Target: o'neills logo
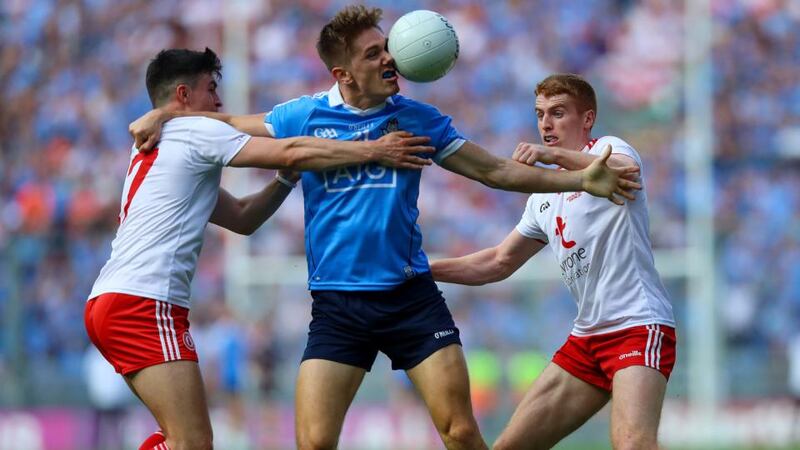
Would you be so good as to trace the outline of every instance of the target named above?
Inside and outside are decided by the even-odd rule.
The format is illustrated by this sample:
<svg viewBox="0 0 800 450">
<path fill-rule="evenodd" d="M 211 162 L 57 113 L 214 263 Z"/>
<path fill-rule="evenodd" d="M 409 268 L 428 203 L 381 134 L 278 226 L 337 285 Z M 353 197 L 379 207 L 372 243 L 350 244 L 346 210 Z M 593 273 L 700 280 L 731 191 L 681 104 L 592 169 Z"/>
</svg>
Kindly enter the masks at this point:
<svg viewBox="0 0 800 450">
<path fill-rule="evenodd" d="M 454 334 L 455 331 L 452 329 L 448 329 L 446 330 L 441 331 L 434 333 L 434 335 L 435 339 L 438 339 Z"/>
<path fill-rule="evenodd" d="M 640 351 L 636 350 L 633 351 L 628 353 L 622 354 L 619 356 L 619 360 L 622 360 L 631 357 L 642 356 L 642 354 Z"/>
</svg>

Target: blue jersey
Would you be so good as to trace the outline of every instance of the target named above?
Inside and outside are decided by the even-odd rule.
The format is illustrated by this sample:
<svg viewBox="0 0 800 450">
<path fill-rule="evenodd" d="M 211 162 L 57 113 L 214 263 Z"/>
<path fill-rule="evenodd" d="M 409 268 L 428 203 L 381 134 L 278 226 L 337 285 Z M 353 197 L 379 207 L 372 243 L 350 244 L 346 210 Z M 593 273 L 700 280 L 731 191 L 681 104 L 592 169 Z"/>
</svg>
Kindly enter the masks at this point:
<svg viewBox="0 0 800 450">
<path fill-rule="evenodd" d="M 421 171 L 390 168 L 371 163 L 321 172 L 306 172 L 302 174 L 305 208 L 305 242 L 310 289 L 350 291 L 388 290 L 419 274 L 430 270 L 427 258 L 422 249 L 422 237 L 417 221 L 419 213 L 417 206 Z M 367 110 L 361 110 L 345 104 L 336 84 L 330 91 L 302 97 L 276 106 L 265 118 L 265 126 L 275 138 L 310 136 L 346 140 L 374 140 L 389 132 L 401 130 L 410 132 L 417 136 L 429 136 L 435 153 L 422 155 L 438 163 L 462 147 L 465 140 L 451 124 L 451 118 L 442 114 L 433 107 L 395 94 L 382 104 Z"/>
</svg>

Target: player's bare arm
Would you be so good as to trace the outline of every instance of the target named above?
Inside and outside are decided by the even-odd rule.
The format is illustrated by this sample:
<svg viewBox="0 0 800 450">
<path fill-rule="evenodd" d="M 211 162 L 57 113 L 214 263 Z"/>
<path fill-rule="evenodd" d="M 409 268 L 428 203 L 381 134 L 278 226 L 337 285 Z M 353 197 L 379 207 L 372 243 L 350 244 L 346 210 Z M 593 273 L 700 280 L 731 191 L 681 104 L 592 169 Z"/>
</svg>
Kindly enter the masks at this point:
<svg viewBox="0 0 800 450">
<path fill-rule="evenodd" d="M 242 132 L 252 136 L 271 137 L 264 124 L 265 113 L 246 115 L 233 115 L 224 113 L 207 111 L 178 111 L 161 108 L 156 108 L 143 115 L 129 125 L 129 132 L 134 138 L 136 148 L 143 152 L 150 151 L 159 140 L 163 124 L 169 120 L 177 117 L 194 116 L 204 116 L 224 122 Z"/>
<path fill-rule="evenodd" d="M 589 153 L 531 143 L 521 142 L 516 148 L 513 154 L 512 159 L 525 164 L 532 165 L 538 162 L 545 164 L 554 164 L 569 170 L 579 170 L 587 167 L 599 157 Z M 614 153 L 612 147 L 612 153 L 608 161 L 608 166 L 614 168 L 624 168 L 632 166 L 638 167 L 638 163 L 634 159 L 627 155 L 619 153 Z M 636 177 L 637 173 L 632 173 L 631 176 Z M 633 180 L 634 178 L 629 177 L 627 178 Z"/>
<path fill-rule="evenodd" d="M 382 165 L 404 169 L 420 169 L 431 164 L 430 160 L 415 155 L 419 153 L 431 153 L 436 149 L 425 145 L 431 138 L 424 136 L 414 136 L 409 132 L 400 131 L 385 135 L 380 139 L 373 141 L 345 141 L 306 137 L 279 139 L 255 137 L 251 138 L 231 161 L 230 165 L 236 167 L 253 167 L 271 169 L 289 169 L 305 171 L 315 171 L 370 162 L 376 162 Z"/>
<path fill-rule="evenodd" d="M 256 231 L 260 226 L 274 214 L 289 194 L 292 188 L 286 184 L 279 182 L 277 177 L 260 191 L 254 194 L 241 198 L 237 198 L 224 189 L 220 187 L 218 201 L 209 221 L 238 234 L 249 235 Z M 293 183 L 299 179 L 299 174 L 289 171 L 280 171 L 279 174 L 286 180 Z"/>
<path fill-rule="evenodd" d="M 497 246 L 479 251 L 462 257 L 432 260 L 430 264 L 432 275 L 436 281 L 476 286 L 499 281 L 506 279 L 543 248 L 546 244 L 538 240 L 525 237 L 515 229 Z"/>
<path fill-rule="evenodd" d="M 623 177 L 627 173 L 638 170 L 638 167 L 618 169 L 608 167 L 606 163 L 609 155 L 605 154 L 584 169 L 573 171 L 556 171 L 528 166 L 513 160 L 496 157 L 481 147 L 468 141 L 461 149 L 441 162 L 443 167 L 494 188 L 528 193 L 541 192 L 561 192 L 586 191 L 595 196 L 607 198 L 618 205 L 624 202 L 615 195 L 633 198 L 633 190 L 642 188 L 639 184 Z"/>
<path fill-rule="evenodd" d="M 544 164 L 555 164 L 569 170 L 579 170 L 590 167 L 595 162 L 602 158 L 592 154 L 560 148 L 528 143 L 519 143 L 511 159 L 530 165 L 540 162 Z M 619 170 L 621 179 L 631 182 L 634 189 L 642 189 L 639 182 L 640 168 L 634 159 L 626 155 L 609 153 L 607 166 L 615 170 Z M 623 189 L 614 193 L 629 200 L 635 200 L 632 190 Z M 619 198 L 612 196 L 610 200 L 618 205 L 623 203 Z M 603 153 L 612 151 L 611 145 L 607 145 Z M 600 172 L 594 171 L 592 176 L 602 176 Z"/>
</svg>

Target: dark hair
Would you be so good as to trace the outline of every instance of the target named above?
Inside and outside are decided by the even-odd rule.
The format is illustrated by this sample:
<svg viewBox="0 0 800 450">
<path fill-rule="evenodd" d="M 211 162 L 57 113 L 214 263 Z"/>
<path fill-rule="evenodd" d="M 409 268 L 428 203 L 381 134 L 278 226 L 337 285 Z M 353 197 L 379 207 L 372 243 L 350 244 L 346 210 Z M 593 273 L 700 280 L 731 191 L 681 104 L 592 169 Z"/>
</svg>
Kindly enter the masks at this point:
<svg viewBox="0 0 800 450">
<path fill-rule="evenodd" d="M 548 97 L 563 94 L 569 95 L 577 101 L 581 113 L 590 110 L 597 112 L 597 104 L 595 91 L 589 83 L 579 75 L 566 73 L 562 73 L 549 76 L 536 85 L 535 95 L 542 95 Z"/>
<path fill-rule="evenodd" d="M 154 59 L 150 61 L 146 74 L 146 85 L 149 97 L 154 107 L 158 107 L 169 101 L 173 91 L 180 84 L 186 84 L 193 87 L 202 74 L 211 74 L 218 80 L 221 76 L 222 65 L 218 57 L 211 49 L 206 47 L 204 52 L 182 49 L 166 49 L 159 52 Z"/>
<path fill-rule="evenodd" d="M 378 25 L 382 17 L 382 8 L 368 8 L 362 5 L 350 5 L 338 12 L 322 29 L 316 47 L 319 55 L 329 71 L 338 65 L 342 65 L 350 54 L 351 46 L 354 39 L 365 30 L 373 28 L 381 29 Z"/>
</svg>

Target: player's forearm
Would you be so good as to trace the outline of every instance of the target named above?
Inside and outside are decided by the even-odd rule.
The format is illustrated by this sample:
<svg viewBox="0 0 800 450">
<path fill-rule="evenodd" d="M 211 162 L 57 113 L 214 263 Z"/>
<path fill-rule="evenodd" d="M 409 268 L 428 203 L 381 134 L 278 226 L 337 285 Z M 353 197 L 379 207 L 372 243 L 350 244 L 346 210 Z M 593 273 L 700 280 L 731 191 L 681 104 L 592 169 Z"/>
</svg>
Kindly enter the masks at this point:
<svg viewBox="0 0 800 450">
<path fill-rule="evenodd" d="M 250 235 L 255 231 L 276 212 L 291 192 L 291 188 L 275 180 L 265 186 L 261 191 L 238 200 L 238 205 L 239 209 L 236 217 L 234 221 L 237 225 L 234 231 L 241 234 Z"/>
<path fill-rule="evenodd" d="M 547 164 L 555 164 L 569 170 L 580 170 L 589 166 L 597 157 L 597 156 L 587 153 L 556 148 L 550 151 L 550 161 L 541 161 Z"/>
<path fill-rule="evenodd" d="M 157 109 L 157 120 L 159 123 L 163 123 L 172 119 L 181 117 L 200 116 L 206 117 L 221 121 L 232 125 L 231 122 L 234 116 L 225 113 L 205 111 L 183 111 L 171 110 Z"/>
<path fill-rule="evenodd" d="M 589 153 L 558 148 L 553 148 L 549 153 L 551 154 L 540 162 L 547 164 L 554 164 L 569 170 L 581 170 L 587 167 L 599 157 Z M 632 165 L 637 165 L 633 159 L 623 154 L 612 154 L 608 160 L 608 166 L 614 168 L 620 168 Z"/>
<path fill-rule="evenodd" d="M 437 281 L 451 283 L 476 286 L 499 281 L 506 278 L 511 274 L 503 266 L 496 261 L 496 249 L 490 248 L 465 256 L 431 261 L 430 265 L 433 278 Z"/>
<path fill-rule="evenodd" d="M 200 111 L 172 111 L 160 110 L 159 117 L 161 123 L 177 117 L 197 116 L 201 116 L 217 120 L 224 122 L 242 132 L 252 136 L 271 137 L 263 121 L 264 114 L 240 115 L 234 115 L 222 112 Z"/>
<path fill-rule="evenodd" d="M 374 161 L 378 158 L 374 145 L 365 141 L 342 141 L 310 137 L 286 138 L 286 152 L 287 158 L 286 167 L 301 171 L 316 171 Z"/>
<path fill-rule="evenodd" d="M 537 167 L 532 167 L 510 160 L 503 160 L 502 164 L 490 174 L 490 185 L 506 190 L 528 193 L 559 192 L 569 192 L 582 190 L 582 176 L 580 171 L 562 171 L 550 170 Z"/>
</svg>

